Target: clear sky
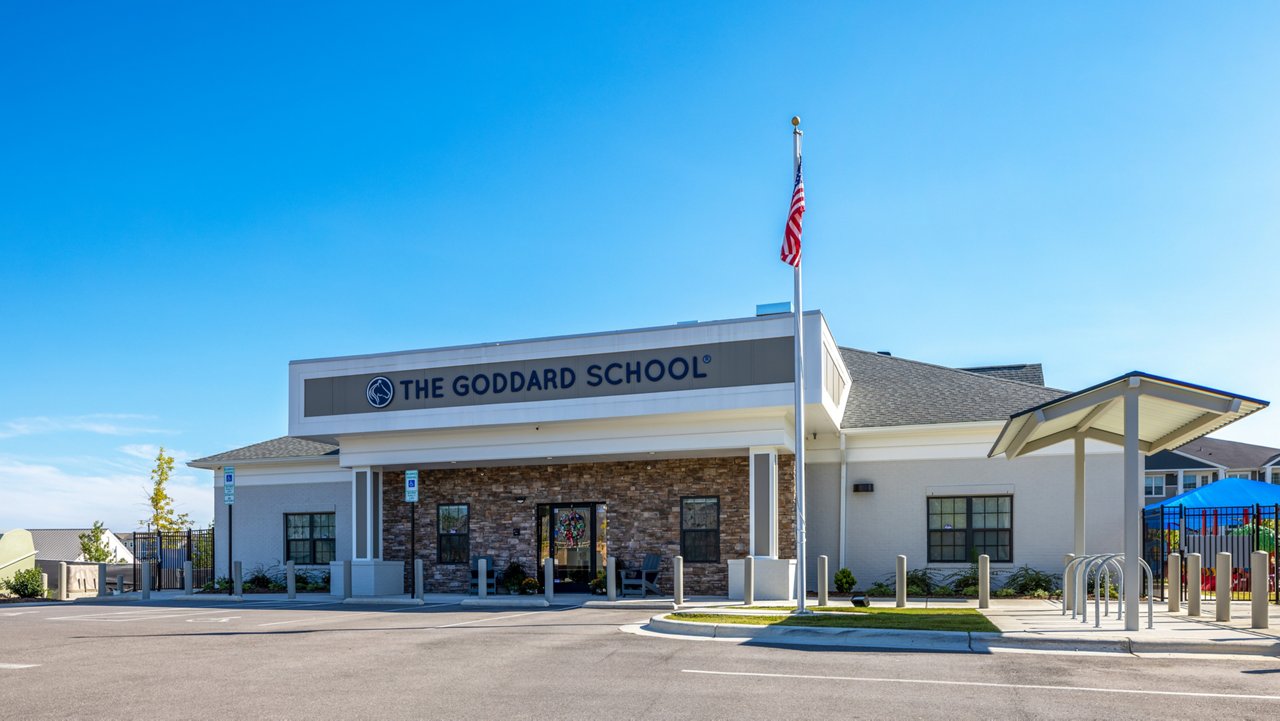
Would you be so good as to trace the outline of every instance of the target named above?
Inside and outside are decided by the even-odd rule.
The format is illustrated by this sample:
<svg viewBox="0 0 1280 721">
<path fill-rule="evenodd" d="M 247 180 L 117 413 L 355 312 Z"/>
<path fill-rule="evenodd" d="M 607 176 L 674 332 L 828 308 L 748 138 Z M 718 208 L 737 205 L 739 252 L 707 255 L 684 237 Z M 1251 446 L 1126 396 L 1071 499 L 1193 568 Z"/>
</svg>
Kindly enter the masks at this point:
<svg viewBox="0 0 1280 721">
<path fill-rule="evenodd" d="M 1043 361 L 1050 385 L 1073 390 L 1136 368 L 1279 401 L 1277 310 L 1280 293 L 1280 5 L 1273 3 L 679 3 L 326 5 L 312 3 L 190 4 L 7 3 L 0 9 L 0 527 L 88 526 L 95 518 L 124 531 L 141 519 L 150 460 L 162 444 L 182 461 L 285 434 L 288 360 L 737 317 L 791 295 L 790 272 L 776 257 L 791 186 L 790 115 L 801 114 L 806 132 L 805 306 L 823 310 L 841 344 L 950 365 Z M 212 518 L 211 474 L 181 467 L 173 489 L 181 507 L 203 525 Z M 1280 447 L 1280 410 L 1266 411 L 1221 435 Z"/>
</svg>

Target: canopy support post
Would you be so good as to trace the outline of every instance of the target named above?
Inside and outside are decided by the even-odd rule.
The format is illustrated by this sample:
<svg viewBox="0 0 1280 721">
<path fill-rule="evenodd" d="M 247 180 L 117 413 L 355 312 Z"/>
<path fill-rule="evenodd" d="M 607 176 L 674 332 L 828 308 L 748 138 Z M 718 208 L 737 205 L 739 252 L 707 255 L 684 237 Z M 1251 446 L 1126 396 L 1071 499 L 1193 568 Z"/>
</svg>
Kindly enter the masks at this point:
<svg viewBox="0 0 1280 721">
<path fill-rule="evenodd" d="M 1074 538 L 1073 553 L 1078 557 L 1084 556 L 1086 552 L 1086 496 L 1085 473 L 1085 435 L 1081 433 L 1074 438 Z"/>
<path fill-rule="evenodd" d="M 1128 387 L 1124 391 L 1124 477 L 1123 481 L 1124 501 L 1123 505 L 1124 513 L 1124 591 L 1125 631 L 1138 631 L 1140 627 L 1139 603 L 1142 586 L 1142 529 L 1141 525 L 1142 461 L 1140 452 L 1139 419 L 1140 382 L 1138 378 L 1130 378 Z"/>
</svg>

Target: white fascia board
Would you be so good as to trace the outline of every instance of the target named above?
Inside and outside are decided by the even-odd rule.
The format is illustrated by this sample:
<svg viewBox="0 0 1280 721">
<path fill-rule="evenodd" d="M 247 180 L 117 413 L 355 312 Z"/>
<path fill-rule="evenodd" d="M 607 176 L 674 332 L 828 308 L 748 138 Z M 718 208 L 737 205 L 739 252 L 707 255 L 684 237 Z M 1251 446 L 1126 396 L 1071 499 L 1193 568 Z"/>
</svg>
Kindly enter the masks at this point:
<svg viewBox="0 0 1280 721">
<path fill-rule="evenodd" d="M 979 422 L 851 429 L 845 431 L 847 447 L 845 457 L 848 462 L 868 462 L 902 460 L 985 459 L 994 441 L 1004 426 L 1002 421 Z M 1119 453 L 1119 449 L 1106 443 L 1086 441 L 1086 454 Z M 1068 455 L 1074 452 L 1072 443 L 1063 443 L 1045 450 L 1045 455 Z"/>
<path fill-rule="evenodd" d="M 324 463 L 302 463 L 254 464 L 247 465 L 242 462 L 232 463 L 236 468 L 236 486 L 261 486 L 276 485 L 351 482 L 351 471 L 340 467 L 336 456 L 329 456 Z M 215 490 L 221 489 L 223 485 L 221 475 L 216 474 L 214 486 Z"/>
<path fill-rule="evenodd" d="M 185 464 L 189 467 L 215 471 L 226 466 L 233 466 L 238 469 L 242 467 L 304 464 L 331 465 L 336 461 L 336 456 L 304 456 L 300 457 L 266 458 L 262 459 L 245 459 L 217 462 L 207 462 L 191 461 Z"/>
</svg>

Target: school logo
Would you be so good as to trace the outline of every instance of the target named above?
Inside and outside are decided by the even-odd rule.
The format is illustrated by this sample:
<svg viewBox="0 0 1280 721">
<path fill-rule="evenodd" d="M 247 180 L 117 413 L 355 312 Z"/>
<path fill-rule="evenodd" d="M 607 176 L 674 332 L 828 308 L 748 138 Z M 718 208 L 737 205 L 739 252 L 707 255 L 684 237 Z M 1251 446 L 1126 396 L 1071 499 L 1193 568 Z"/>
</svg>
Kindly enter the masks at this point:
<svg viewBox="0 0 1280 721">
<path fill-rule="evenodd" d="M 393 398 L 394 392 L 394 388 L 392 382 L 387 378 L 383 376 L 379 376 L 372 379 L 368 384 L 366 388 L 366 397 L 370 405 L 376 408 L 383 408 L 390 404 Z"/>
</svg>

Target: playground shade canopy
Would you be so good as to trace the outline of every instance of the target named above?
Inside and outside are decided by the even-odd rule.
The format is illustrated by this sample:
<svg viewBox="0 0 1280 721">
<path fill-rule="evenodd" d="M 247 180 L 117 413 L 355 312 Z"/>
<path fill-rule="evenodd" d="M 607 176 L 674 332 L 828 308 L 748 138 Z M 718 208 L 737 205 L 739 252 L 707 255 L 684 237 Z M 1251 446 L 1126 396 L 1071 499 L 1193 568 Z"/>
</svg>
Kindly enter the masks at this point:
<svg viewBox="0 0 1280 721">
<path fill-rule="evenodd" d="M 1146 510 L 1168 507 L 1202 508 L 1244 507 L 1258 505 L 1269 506 L 1280 504 L 1280 485 L 1239 478 L 1226 478 L 1161 501 L 1147 505 Z"/>
</svg>

